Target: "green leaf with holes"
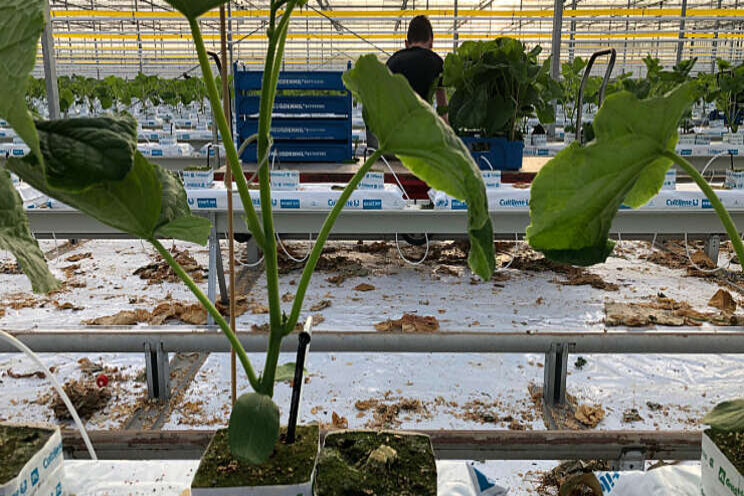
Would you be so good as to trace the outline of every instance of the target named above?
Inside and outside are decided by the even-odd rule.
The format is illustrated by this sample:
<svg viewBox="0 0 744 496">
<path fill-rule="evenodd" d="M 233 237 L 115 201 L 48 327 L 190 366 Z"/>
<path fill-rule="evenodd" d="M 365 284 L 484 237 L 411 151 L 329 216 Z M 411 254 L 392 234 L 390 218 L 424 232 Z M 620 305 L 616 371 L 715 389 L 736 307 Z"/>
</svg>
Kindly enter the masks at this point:
<svg viewBox="0 0 744 496">
<path fill-rule="evenodd" d="M 269 396 L 257 393 L 247 393 L 239 397 L 233 406 L 228 429 L 228 437 L 231 453 L 237 459 L 254 464 L 260 464 L 266 461 L 272 453 L 279 438 L 280 420 L 280 414 L 279 409 Z"/>
<path fill-rule="evenodd" d="M 468 230 L 471 246 L 468 260 L 471 270 L 485 280 L 490 279 L 494 269 L 493 234 L 485 188 L 480 171 L 473 160 L 467 148 L 450 127 L 440 118 L 432 107 L 415 93 L 402 75 L 392 75 L 386 66 L 378 61 L 375 55 L 370 54 L 360 57 L 353 68 L 343 75 L 344 83 L 364 106 L 367 125 L 378 139 L 380 152 L 396 155 L 405 167 L 431 186 L 467 203 L 468 207 Z"/>
<path fill-rule="evenodd" d="M 45 293 L 58 288 L 59 284 L 49 270 L 43 253 L 29 230 L 28 221 L 23 208 L 22 200 L 12 183 L 9 173 L 5 169 L 0 169 L 0 250 L 6 250 L 12 253 L 15 257 L 23 271 L 30 281 L 34 292 Z"/>
<path fill-rule="evenodd" d="M 44 0 L 3 0 L 0 4 L 0 86 L 2 93 L 0 100 L 0 114 L 40 159 L 39 141 L 32 117 L 26 106 L 25 95 L 28 78 L 36 63 L 37 47 L 44 23 Z"/>
<path fill-rule="evenodd" d="M 662 155 L 666 151 L 675 151 L 678 123 L 696 98 L 696 88 L 691 83 L 682 86 L 666 96 L 639 101 L 632 93 L 622 92 L 608 97 L 594 120 L 595 141 L 584 147 L 574 142 L 542 168 L 531 185 L 530 206 L 531 223 L 527 229 L 527 238 L 532 248 L 558 261 L 580 265 L 589 265 L 605 261 L 612 249 L 612 242 L 607 239 L 614 217 L 622 204 L 638 209 L 659 192 L 671 161 Z"/>
</svg>

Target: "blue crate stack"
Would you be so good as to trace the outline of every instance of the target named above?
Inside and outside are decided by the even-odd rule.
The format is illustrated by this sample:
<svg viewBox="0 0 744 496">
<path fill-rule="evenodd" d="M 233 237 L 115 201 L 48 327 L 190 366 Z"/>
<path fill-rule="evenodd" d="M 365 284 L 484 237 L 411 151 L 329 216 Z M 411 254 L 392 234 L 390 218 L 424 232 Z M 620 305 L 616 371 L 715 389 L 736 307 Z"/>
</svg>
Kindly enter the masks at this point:
<svg viewBox="0 0 744 496">
<path fill-rule="evenodd" d="M 272 152 L 278 161 L 285 163 L 301 162 L 326 163 L 338 163 L 352 160 L 352 97 L 343 84 L 341 71 L 284 71 L 279 74 L 278 93 L 282 90 L 328 90 L 343 91 L 345 94 L 299 95 L 277 95 L 274 105 L 271 132 L 274 142 Z M 247 70 L 235 63 L 234 71 L 236 125 L 240 143 L 257 132 L 261 88 L 263 72 Z M 257 145 L 247 146 L 241 158 L 245 163 L 257 163 Z"/>
</svg>

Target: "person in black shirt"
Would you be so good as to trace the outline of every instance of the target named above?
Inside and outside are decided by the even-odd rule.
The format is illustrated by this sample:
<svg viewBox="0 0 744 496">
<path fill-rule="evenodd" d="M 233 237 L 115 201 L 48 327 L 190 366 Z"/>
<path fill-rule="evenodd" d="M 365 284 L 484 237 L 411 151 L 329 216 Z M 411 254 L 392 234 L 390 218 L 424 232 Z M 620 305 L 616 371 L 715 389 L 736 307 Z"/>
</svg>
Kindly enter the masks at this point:
<svg viewBox="0 0 744 496">
<path fill-rule="evenodd" d="M 433 42 L 433 30 L 430 22 L 426 16 L 420 15 L 413 18 L 409 24 L 407 36 L 405 43 L 406 48 L 398 51 L 388 59 L 387 66 L 393 74 L 402 74 L 408 81 L 413 90 L 425 101 L 432 103 L 434 95 L 436 97 L 437 106 L 442 107 L 447 105 L 446 93 L 441 85 L 443 68 L 443 59 L 432 50 Z M 378 141 L 368 128 L 366 132 L 367 147 L 375 150 L 378 146 Z M 445 114 L 441 117 L 448 123 L 447 115 Z"/>
<path fill-rule="evenodd" d="M 398 51 L 387 61 L 387 66 L 393 74 L 402 74 L 408 81 L 412 88 L 421 98 L 430 103 L 436 95 L 437 106 L 447 106 L 447 101 L 445 92 L 441 85 L 441 80 L 443 68 L 443 59 L 432 50 L 433 44 L 433 30 L 430 22 L 426 16 L 420 15 L 413 18 L 409 25 L 405 44 L 406 48 Z"/>
</svg>

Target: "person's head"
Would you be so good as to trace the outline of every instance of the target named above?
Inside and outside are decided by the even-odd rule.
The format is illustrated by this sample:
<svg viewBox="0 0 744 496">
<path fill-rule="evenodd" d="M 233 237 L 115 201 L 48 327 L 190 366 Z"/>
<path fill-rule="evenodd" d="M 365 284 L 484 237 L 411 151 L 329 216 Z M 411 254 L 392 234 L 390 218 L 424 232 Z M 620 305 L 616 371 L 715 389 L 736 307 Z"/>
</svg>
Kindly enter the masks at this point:
<svg viewBox="0 0 744 496">
<path fill-rule="evenodd" d="M 407 38 L 405 44 L 407 48 L 414 46 L 431 49 L 433 46 L 433 31 L 432 26 L 428 18 L 424 15 L 420 15 L 415 17 L 410 21 L 408 29 Z"/>
</svg>

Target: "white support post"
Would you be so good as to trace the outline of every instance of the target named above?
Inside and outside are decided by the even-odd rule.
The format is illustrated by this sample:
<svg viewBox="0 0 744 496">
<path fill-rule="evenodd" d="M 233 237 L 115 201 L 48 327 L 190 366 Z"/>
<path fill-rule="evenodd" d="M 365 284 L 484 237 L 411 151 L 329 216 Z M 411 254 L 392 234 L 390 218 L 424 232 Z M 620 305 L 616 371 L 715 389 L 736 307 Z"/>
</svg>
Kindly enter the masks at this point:
<svg viewBox="0 0 744 496">
<path fill-rule="evenodd" d="M 456 51 L 459 45 L 458 22 L 458 0 L 454 0 L 454 6 L 453 41 L 453 51 Z"/>
<path fill-rule="evenodd" d="M 44 18 L 44 26 L 42 36 L 42 47 L 44 71 L 46 86 L 47 98 L 47 102 L 49 110 L 49 119 L 60 119 L 60 113 L 59 95 L 57 82 L 56 67 L 53 36 L 53 29 L 50 17 L 50 10 L 49 3 L 45 1 Z"/>
<path fill-rule="evenodd" d="M 686 24 L 686 20 L 687 0 L 682 0 L 681 11 L 681 15 L 679 33 L 679 40 L 677 48 L 676 59 L 676 63 L 678 64 L 681 62 L 683 54 L 685 34 L 684 33 Z"/>
<path fill-rule="evenodd" d="M 551 61 L 550 76 L 556 81 L 560 81 L 561 65 L 561 35 L 563 19 L 563 0 L 554 0 L 554 7 L 552 33 L 551 48 Z M 550 137 L 555 137 L 555 124 L 550 124 L 547 130 Z M 556 110 L 557 103 L 555 100 L 551 103 Z"/>
</svg>

